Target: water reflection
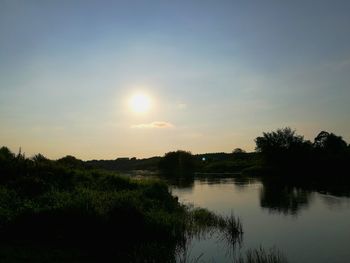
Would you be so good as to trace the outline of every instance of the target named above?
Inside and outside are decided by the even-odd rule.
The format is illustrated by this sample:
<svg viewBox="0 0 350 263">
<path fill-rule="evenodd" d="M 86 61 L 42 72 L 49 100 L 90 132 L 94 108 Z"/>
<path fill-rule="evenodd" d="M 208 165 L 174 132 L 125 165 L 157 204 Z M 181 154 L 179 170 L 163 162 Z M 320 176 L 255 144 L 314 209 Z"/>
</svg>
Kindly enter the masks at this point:
<svg viewBox="0 0 350 263">
<path fill-rule="evenodd" d="M 179 188 L 184 189 L 192 189 L 194 186 L 195 179 L 194 175 L 179 177 L 181 176 L 175 177 L 162 177 L 160 174 L 160 177 L 166 181 L 169 185 Z"/>
<path fill-rule="evenodd" d="M 230 174 L 224 173 L 226 174 L 221 174 L 217 173 L 219 174 L 198 174 L 193 178 L 197 181 L 206 184 L 210 185 L 217 184 L 226 184 L 231 183 L 235 185 L 239 189 L 243 189 L 249 185 L 257 182 L 257 179 L 251 177 L 243 176 L 240 174 Z"/>
<path fill-rule="evenodd" d="M 307 209 L 312 201 L 315 193 L 319 193 L 325 196 L 323 199 L 328 206 L 341 206 L 341 203 L 348 200 L 348 198 L 338 199 L 330 199 L 329 195 L 336 197 L 350 197 L 350 188 L 345 184 L 339 184 L 339 182 L 329 182 L 299 181 L 286 180 L 282 178 L 272 177 L 259 178 L 250 177 L 234 174 L 197 174 L 191 176 L 172 178 L 166 178 L 166 181 L 173 187 L 189 192 L 194 189 L 195 184 L 209 185 L 234 185 L 236 191 L 245 191 L 246 188 L 254 184 L 260 184 L 261 186 L 259 196 L 260 207 L 272 214 L 278 214 L 296 216 L 304 209 Z"/>
<path fill-rule="evenodd" d="M 309 204 L 311 196 L 311 193 L 294 187 L 284 185 L 264 183 L 260 193 L 260 206 L 265 209 L 266 209 L 271 213 L 279 213 L 285 215 L 292 215 L 296 216 L 303 208 L 307 208 Z"/>
<path fill-rule="evenodd" d="M 326 205 L 327 205 L 328 209 L 335 211 L 340 211 L 344 209 L 350 209 L 350 199 L 345 197 L 342 197 L 330 195 L 321 194 L 321 198 Z"/>
<path fill-rule="evenodd" d="M 331 180 L 327 181 L 297 180 L 289 180 L 271 177 L 273 178 L 265 178 L 259 179 L 263 186 L 260 193 L 260 204 L 262 208 L 266 208 L 272 213 L 278 213 L 286 215 L 292 215 L 296 216 L 302 210 L 308 208 L 313 199 L 314 193 L 323 194 L 324 196 L 323 201 L 330 206 L 335 206 L 333 205 L 341 206 L 340 204 L 345 201 L 348 201 L 348 198 L 335 198 L 340 197 L 349 196 L 350 190 L 346 183 L 345 185 Z M 331 193 L 334 198 L 329 198 Z"/>
<path fill-rule="evenodd" d="M 350 192 L 349 183 L 337 182 L 333 180 L 324 181 L 314 180 L 314 177 L 307 180 L 295 179 L 287 179 L 282 177 L 248 177 L 233 175 L 198 175 L 186 180 L 186 187 L 182 189 L 181 185 L 172 185 L 173 192 L 181 202 L 194 204 L 208 209 L 222 215 L 226 215 L 233 211 L 241 218 L 244 232 L 244 242 L 236 242 L 233 248 L 227 240 L 208 236 L 204 239 L 193 239 L 187 252 L 196 260 L 200 256 L 199 262 L 212 262 L 232 262 L 236 252 L 243 253 L 251 248 L 256 248 L 260 246 L 265 248 L 276 247 L 284 253 L 290 262 L 344 262 L 344 258 L 350 258 L 350 252 L 347 245 L 350 241 L 350 227 L 348 223 L 350 216 Z"/>
</svg>

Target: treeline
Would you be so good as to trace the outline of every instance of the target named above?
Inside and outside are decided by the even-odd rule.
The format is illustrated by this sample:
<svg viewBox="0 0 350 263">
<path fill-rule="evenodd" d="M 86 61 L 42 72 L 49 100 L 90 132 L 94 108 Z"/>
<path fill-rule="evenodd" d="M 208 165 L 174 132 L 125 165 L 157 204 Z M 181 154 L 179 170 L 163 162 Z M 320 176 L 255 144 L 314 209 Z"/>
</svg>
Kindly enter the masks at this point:
<svg viewBox="0 0 350 263">
<path fill-rule="evenodd" d="M 11 150 L 6 147 L 1 147 L 0 152 L 4 168 L 12 165 L 14 157 L 25 160 L 26 161 L 21 164 L 30 167 L 35 161 L 48 162 L 57 166 L 63 166 L 73 168 L 78 168 L 90 170 L 93 169 L 99 169 L 111 171 L 119 171 L 144 170 L 153 171 L 158 170 L 159 166 L 159 162 L 162 157 L 157 157 L 159 156 L 148 158 L 138 159 L 134 157 L 132 158 L 124 157 L 126 158 L 117 158 L 114 160 L 92 160 L 84 161 L 77 158 L 73 156 L 69 155 L 56 160 L 51 160 L 40 154 L 35 155 L 31 158 L 25 158 L 25 154 L 21 153 L 21 149 L 18 154 L 12 153 Z"/>
<path fill-rule="evenodd" d="M 84 165 L 88 168 L 96 168 L 115 171 L 122 171 L 139 170 L 143 170 L 154 171 L 158 169 L 158 164 L 161 157 L 155 157 L 140 159 L 138 159 L 134 157 L 133 158 L 129 158 L 125 157 L 126 158 L 118 158 L 114 160 L 94 160 L 86 161 Z"/>
<path fill-rule="evenodd" d="M 348 170 L 348 163 L 350 163 L 350 147 L 342 137 L 325 131 L 320 132 L 312 141 L 306 140 L 302 135 L 298 135 L 295 130 L 288 127 L 269 132 L 265 132 L 260 136 L 255 139 L 256 147 L 256 151 L 248 153 L 239 148 L 234 149 L 231 153 L 212 153 L 198 154 L 194 155 L 190 152 L 180 150 L 166 153 L 162 158 L 158 156 L 154 157 L 141 159 L 133 158 L 118 158 L 114 160 L 97 160 L 83 161 L 71 156 L 67 156 L 57 160 L 49 160 L 40 154 L 37 155 L 23 163 L 27 166 L 32 165 L 35 160 L 54 163 L 58 166 L 63 165 L 67 167 L 86 169 L 99 169 L 122 172 L 136 170 L 159 171 L 168 175 L 191 174 L 195 172 L 204 173 L 233 173 L 244 172 L 252 174 L 273 173 L 281 172 L 286 173 L 293 173 L 314 172 L 323 173 L 332 172 L 341 173 Z M 4 164 L 1 169 L 5 169 L 11 162 L 6 163 L 6 159 L 10 160 L 13 154 L 4 146 L 1 151 Z M 23 159 L 24 155 L 19 152 L 17 159 Z M 17 167 L 19 170 L 24 168 Z"/>
<path fill-rule="evenodd" d="M 231 153 L 212 153 L 193 155 L 189 152 L 184 151 L 168 152 L 163 158 L 159 159 L 159 169 L 168 175 L 175 174 L 190 174 L 194 172 L 211 173 L 239 172 L 260 175 L 269 175 L 276 174 L 300 176 L 308 172 L 310 176 L 314 175 L 318 176 L 325 175 L 336 177 L 343 177 L 349 173 L 350 157 L 350 147 L 342 137 L 325 131 L 319 133 L 312 142 L 297 134 L 296 131 L 288 127 L 265 133 L 255 139 L 256 147 L 256 151 L 252 153 L 248 153 L 241 149 L 236 149 Z"/>
<path fill-rule="evenodd" d="M 32 165 L 34 161 L 49 162 L 58 166 L 62 166 L 89 170 L 98 169 L 113 171 L 124 172 L 136 170 L 154 171 L 165 170 L 172 173 L 177 171 L 188 172 L 238 172 L 257 163 L 257 153 L 248 153 L 240 149 L 236 149 L 231 153 L 212 153 L 198 154 L 194 155 L 190 152 L 180 150 L 166 153 L 165 155 L 161 157 L 157 156 L 149 158 L 138 159 L 134 157 L 132 158 L 117 158 L 113 160 L 92 160 L 84 161 L 70 155 L 64 157 L 56 160 L 51 160 L 40 154 L 38 154 L 26 160 L 26 166 Z M 4 165 L 4 168 L 10 166 L 15 155 L 6 147 L 1 148 Z M 20 152 L 16 158 L 22 159 L 26 156 Z M 183 163 L 185 159 L 188 163 Z"/>
<path fill-rule="evenodd" d="M 93 160 L 84 162 L 84 166 L 87 168 L 95 168 L 122 172 L 134 170 L 141 170 L 154 171 L 165 170 L 170 173 L 185 172 L 238 172 L 245 168 L 252 166 L 252 164 L 257 162 L 256 153 L 248 153 L 236 148 L 237 151 L 230 153 L 212 153 L 198 154 L 194 155 L 190 152 L 180 150 L 166 153 L 163 157 L 158 156 L 144 159 L 130 158 L 118 158 L 114 160 Z M 185 164 L 186 160 L 192 164 Z M 188 152 L 190 156 L 187 155 Z"/>
<path fill-rule="evenodd" d="M 211 153 L 195 155 L 197 166 L 197 172 L 204 173 L 238 173 L 250 167 L 255 166 L 259 164 L 259 160 L 258 155 L 254 152 L 249 153 L 237 147 L 232 153 Z"/>
<path fill-rule="evenodd" d="M 335 177 L 345 175 L 349 173 L 350 155 L 350 147 L 342 137 L 325 131 L 320 132 L 312 141 L 306 140 L 302 135 L 298 135 L 295 130 L 288 127 L 270 132 L 265 132 L 262 136 L 255 139 L 256 145 L 256 150 L 260 157 L 261 161 L 261 166 L 271 172 L 282 172 L 286 174 L 291 173 L 297 175 L 307 173 L 320 175 L 331 174 Z"/>
</svg>

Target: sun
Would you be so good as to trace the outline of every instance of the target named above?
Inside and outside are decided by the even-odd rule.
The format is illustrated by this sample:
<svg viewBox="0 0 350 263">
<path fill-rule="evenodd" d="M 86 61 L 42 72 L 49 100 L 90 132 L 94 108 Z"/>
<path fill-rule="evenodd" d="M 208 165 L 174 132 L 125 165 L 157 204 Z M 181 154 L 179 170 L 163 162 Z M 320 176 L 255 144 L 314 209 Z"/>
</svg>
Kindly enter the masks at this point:
<svg viewBox="0 0 350 263">
<path fill-rule="evenodd" d="M 130 98 L 129 105 L 132 111 L 136 113 L 145 113 L 149 111 L 151 107 L 151 100 L 149 96 L 139 93 L 141 94 L 136 94 Z"/>
</svg>

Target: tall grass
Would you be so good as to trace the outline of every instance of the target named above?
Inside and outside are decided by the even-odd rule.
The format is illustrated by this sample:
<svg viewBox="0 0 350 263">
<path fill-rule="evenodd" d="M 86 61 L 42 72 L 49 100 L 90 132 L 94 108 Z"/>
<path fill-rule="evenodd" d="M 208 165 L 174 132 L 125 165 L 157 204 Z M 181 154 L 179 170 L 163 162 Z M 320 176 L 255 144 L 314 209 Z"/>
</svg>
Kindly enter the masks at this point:
<svg viewBox="0 0 350 263">
<path fill-rule="evenodd" d="M 241 245 L 243 232 L 240 219 L 232 214 L 229 216 L 221 216 L 206 209 L 190 206 L 186 206 L 187 211 L 185 223 L 186 227 L 184 233 L 185 237 L 183 240 L 184 242 L 182 246 L 178 247 L 177 254 L 177 262 L 199 262 L 205 253 L 203 253 L 196 257 L 191 254 L 191 242 L 194 238 L 201 239 L 205 239 L 209 237 L 213 237 L 220 239 L 231 248 L 234 248 L 237 244 Z"/>
<path fill-rule="evenodd" d="M 246 251 L 245 256 L 240 255 L 238 258 L 234 259 L 234 263 L 288 263 L 287 259 L 285 257 L 280 251 L 275 248 L 272 248 L 268 250 L 266 250 L 261 247 L 257 248 L 259 249 L 250 249 Z"/>
<path fill-rule="evenodd" d="M 222 227 L 225 239 L 230 243 L 234 243 L 242 236 L 243 232 L 242 224 L 239 218 L 237 217 L 232 213 L 230 215 L 224 218 L 224 223 Z"/>
</svg>

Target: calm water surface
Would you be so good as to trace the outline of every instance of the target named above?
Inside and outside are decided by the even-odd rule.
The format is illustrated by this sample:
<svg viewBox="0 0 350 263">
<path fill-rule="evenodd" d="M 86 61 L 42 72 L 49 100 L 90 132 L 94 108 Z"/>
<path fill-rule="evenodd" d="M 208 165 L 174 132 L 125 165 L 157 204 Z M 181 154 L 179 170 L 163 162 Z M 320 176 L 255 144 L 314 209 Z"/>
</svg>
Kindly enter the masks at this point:
<svg viewBox="0 0 350 263">
<path fill-rule="evenodd" d="M 288 186 L 270 179 L 264 181 L 252 178 L 242 178 L 231 176 L 214 176 L 209 179 L 198 176 L 191 180 L 172 186 L 172 193 L 178 197 L 181 202 L 188 203 L 207 208 L 223 215 L 228 215 L 232 212 L 242 220 L 244 234 L 241 247 L 235 250 L 243 252 L 249 248 L 257 248 L 261 246 L 265 248 L 277 247 L 282 252 L 290 262 L 340 262 L 350 262 L 350 198 L 344 191 L 337 193 L 336 188 L 332 188 L 332 194 L 317 189 Z M 200 262 L 232 262 L 232 252 L 230 247 L 214 235 L 199 239 L 194 238 L 189 246 L 188 257 L 194 259 L 200 257 Z"/>
</svg>

